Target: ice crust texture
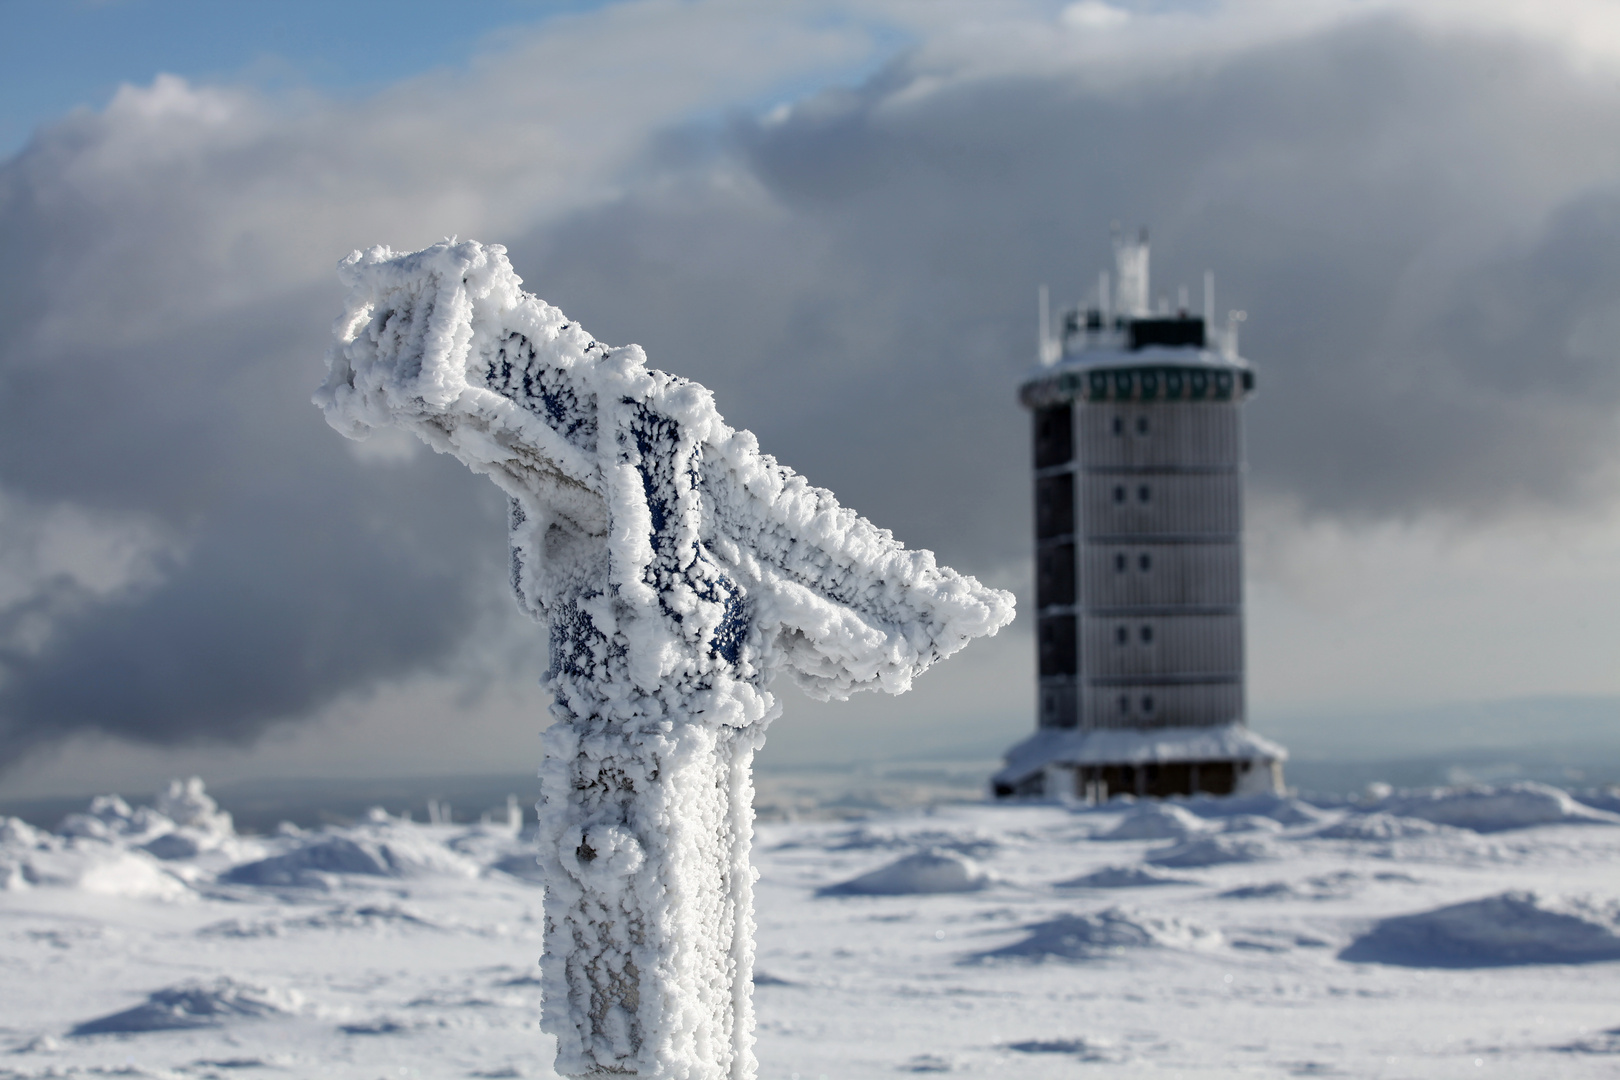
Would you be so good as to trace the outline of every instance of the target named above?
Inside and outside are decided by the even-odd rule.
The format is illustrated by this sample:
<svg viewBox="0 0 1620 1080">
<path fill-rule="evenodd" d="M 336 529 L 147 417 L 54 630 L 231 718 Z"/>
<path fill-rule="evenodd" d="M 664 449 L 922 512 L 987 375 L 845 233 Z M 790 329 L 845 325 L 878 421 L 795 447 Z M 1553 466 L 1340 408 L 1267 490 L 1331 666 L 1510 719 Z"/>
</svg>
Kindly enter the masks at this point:
<svg viewBox="0 0 1620 1080">
<path fill-rule="evenodd" d="M 704 386 L 648 367 L 640 346 L 605 347 L 557 309 L 526 293 L 500 246 L 448 242 L 405 255 L 380 247 L 350 255 L 339 271 L 350 291 L 316 401 L 334 428 L 356 439 L 379 427 L 399 426 L 493 480 L 510 498 L 511 583 L 523 609 L 549 626 L 553 725 L 545 733 L 538 868 L 547 891 L 544 1027 L 559 1039 L 557 1069 L 571 1075 L 605 1071 L 695 1078 L 752 1076 L 752 757 L 779 707 L 767 687 L 782 672 L 815 698 L 841 698 L 864 688 L 900 693 L 927 667 L 1012 620 L 1013 597 L 939 565 L 928 551 L 911 550 L 760 450 L 753 434 L 726 426 Z"/>
</svg>

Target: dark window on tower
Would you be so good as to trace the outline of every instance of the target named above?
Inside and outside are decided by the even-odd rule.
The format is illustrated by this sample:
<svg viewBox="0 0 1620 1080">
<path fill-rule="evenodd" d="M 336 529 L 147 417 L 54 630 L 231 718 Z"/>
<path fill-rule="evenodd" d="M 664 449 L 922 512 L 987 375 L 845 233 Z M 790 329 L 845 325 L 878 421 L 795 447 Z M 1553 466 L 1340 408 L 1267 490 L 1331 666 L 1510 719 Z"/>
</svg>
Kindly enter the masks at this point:
<svg viewBox="0 0 1620 1080">
<path fill-rule="evenodd" d="M 1039 649 L 1039 673 L 1042 677 L 1051 676 L 1074 675 L 1078 670 L 1078 654 L 1076 646 L 1076 617 L 1072 615 L 1042 617 L 1038 623 Z"/>
<path fill-rule="evenodd" d="M 1124 423 L 1123 418 L 1119 416 L 1115 416 L 1112 421 L 1112 430 L 1114 435 L 1122 435 L 1124 430 Z"/>
<path fill-rule="evenodd" d="M 1036 486 L 1036 516 L 1037 538 L 1042 539 L 1069 534 L 1074 531 L 1074 483 L 1073 474 L 1065 473 L 1039 479 Z"/>
<path fill-rule="evenodd" d="M 1123 694 L 1118 697 L 1118 711 L 1123 714 L 1129 712 L 1129 697 Z"/>
<path fill-rule="evenodd" d="M 1149 502 L 1151 498 L 1151 488 L 1147 485 L 1141 485 L 1138 489 L 1138 498 L 1140 502 L 1145 503 Z"/>
<path fill-rule="evenodd" d="M 1123 553 L 1117 553 L 1115 556 L 1115 564 L 1116 572 L 1123 572 L 1127 569 L 1128 563 L 1128 557 Z"/>
<path fill-rule="evenodd" d="M 1066 403 L 1036 410 L 1034 414 L 1034 456 L 1036 469 L 1067 463 L 1073 457 L 1071 404 Z"/>
<path fill-rule="evenodd" d="M 1143 644 L 1151 644 L 1154 638 L 1154 632 L 1152 626 L 1145 625 L 1140 628 L 1140 639 Z"/>
<path fill-rule="evenodd" d="M 1127 498 L 1127 493 L 1126 488 L 1122 485 L 1116 485 L 1113 491 L 1113 497 L 1116 504 L 1125 502 Z"/>
<path fill-rule="evenodd" d="M 1144 572 L 1150 570 L 1152 565 L 1151 555 L 1146 553 L 1139 554 L 1138 563 L 1139 569 Z"/>
<path fill-rule="evenodd" d="M 1155 703 L 1152 695 L 1145 695 L 1142 699 L 1142 711 L 1145 713 L 1151 713 L 1154 711 Z"/>
<path fill-rule="evenodd" d="M 1149 419 L 1145 416 L 1138 416 L 1136 423 L 1136 430 L 1138 435 L 1147 435 L 1149 428 Z"/>
<path fill-rule="evenodd" d="M 1075 604 L 1075 547 L 1071 542 L 1039 548 L 1037 563 L 1037 607 Z"/>
<path fill-rule="evenodd" d="M 1127 643 L 1129 638 L 1129 632 L 1126 626 L 1117 626 L 1115 635 L 1116 643 L 1122 645 Z"/>
</svg>

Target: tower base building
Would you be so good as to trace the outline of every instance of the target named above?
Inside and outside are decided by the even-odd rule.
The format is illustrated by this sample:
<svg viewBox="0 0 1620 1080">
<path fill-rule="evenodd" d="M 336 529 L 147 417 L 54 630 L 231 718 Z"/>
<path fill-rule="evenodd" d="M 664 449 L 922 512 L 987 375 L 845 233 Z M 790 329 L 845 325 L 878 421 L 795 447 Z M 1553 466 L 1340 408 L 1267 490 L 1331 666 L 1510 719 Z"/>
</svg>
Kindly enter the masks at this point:
<svg viewBox="0 0 1620 1080">
<path fill-rule="evenodd" d="M 1156 796 L 1280 792 L 1286 750 L 1250 731 L 1245 720 L 1242 531 L 1242 404 L 1255 388 L 1254 371 L 1236 352 L 1237 313 L 1219 336 L 1212 332 L 1212 282 L 1206 274 L 1204 317 L 1150 303 L 1146 236 L 1116 246 L 1117 306 L 1110 310 L 1107 275 L 1100 279 L 1096 304 L 1064 314 L 1061 334 L 1053 338 L 1042 303 L 1041 365 L 1021 387 L 1021 400 L 1033 415 L 1038 691 L 1037 732 L 1011 749 L 991 784 L 997 797 L 1042 796 L 1100 800 L 1121 794 Z"/>
</svg>

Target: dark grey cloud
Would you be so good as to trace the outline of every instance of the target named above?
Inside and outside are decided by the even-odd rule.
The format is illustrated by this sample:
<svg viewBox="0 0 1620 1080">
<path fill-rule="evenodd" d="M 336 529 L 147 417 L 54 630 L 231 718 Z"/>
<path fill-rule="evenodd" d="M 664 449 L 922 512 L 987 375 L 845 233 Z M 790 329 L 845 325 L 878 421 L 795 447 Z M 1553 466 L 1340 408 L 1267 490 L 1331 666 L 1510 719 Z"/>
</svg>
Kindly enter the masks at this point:
<svg viewBox="0 0 1620 1080">
<path fill-rule="evenodd" d="M 1546 44 L 1381 15 L 1338 22 L 1283 40 L 1110 65 L 953 65 L 918 50 L 856 87 L 818 95 L 780 118 L 655 131 L 613 200 L 502 235 L 529 287 L 608 341 L 643 343 L 655 364 L 709 384 L 730 421 L 848 504 L 961 569 L 1007 581 L 1027 555 L 1026 420 L 1013 395 L 1033 355 L 1035 285 L 1079 297 L 1107 263 L 1109 221 L 1153 226 L 1156 280 L 1166 293 L 1217 270 L 1220 305 L 1248 310 L 1243 349 L 1260 367 L 1262 393 L 1249 410 L 1254 486 L 1318 515 L 1364 520 L 1441 514 L 1478 518 L 1581 507 L 1613 495 L 1597 482 L 1615 452 L 1620 270 L 1620 89 Z M 97 593 L 69 574 L 0 598 L 0 754 L 89 729 L 156 741 L 250 740 L 272 723 L 308 715 L 343 694 L 427 668 L 453 669 L 492 638 L 504 540 L 495 490 L 431 454 L 395 464 L 359 459 L 307 403 L 340 294 L 325 269 L 354 242 L 433 240 L 361 205 L 393 182 L 434 194 L 438 176 L 362 169 L 336 123 L 282 124 L 251 116 L 215 150 L 110 151 L 109 120 L 77 118 L 47 132 L 0 174 L 0 489 L 33 507 L 70 502 L 168 537 L 145 578 Z M 507 154 L 491 168 L 507 193 L 520 170 Z M 432 123 L 412 137 L 431 155 Z M 34 612 L 43 630 L 10 633 Z"/>
</svg>

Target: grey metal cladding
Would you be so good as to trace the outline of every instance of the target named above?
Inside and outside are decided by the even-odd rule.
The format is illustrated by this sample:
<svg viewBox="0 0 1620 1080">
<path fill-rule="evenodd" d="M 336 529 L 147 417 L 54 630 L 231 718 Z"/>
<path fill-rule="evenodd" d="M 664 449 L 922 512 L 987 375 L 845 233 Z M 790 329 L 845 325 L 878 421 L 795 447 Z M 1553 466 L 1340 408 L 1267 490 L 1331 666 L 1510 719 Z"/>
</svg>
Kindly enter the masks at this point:
<svg viewBox="0 0 1620 1080">
<path fill-rule="evenodd" d="M 1081 461 L 1086 469 L 1189 468 L 1216 470 L 1239 468 L 1243 457 L 1239 410 L 1231 403 L 1178 403 L 1102 402 L 1079 407 L 1077 421 Z"/>
<path fill-rule="evenodd" d="M 1136 537 L 1236 538 L 1241 529 L 1241 476 L 1237 473 L 1178 473 L 1166 474 L 1089 472 L 1079 473 L 1080 528 L 1087 538 Z"/>
<path fill-rule="evenodd" d="M 1087 615 L 1081 619 L 1081 665 L 1089 681 L 1103 683 L 1131 677 L 1173 677 L 1191 680 L 1206 676 L 1236 679 L 1243 677 L 1243 635 L 1241 614 L 1234 612 L 1223 614 L 1170 614 L 1148 615 L 1125 613 L 1109 616 Z"/>
<path fill-rule="evenodd" d="M 1088 608 L 1185 606 L 1202 607 L 1235 607 L 1242 604 L 1242 552 L 1236 541 L 1194 544 L 1117 542 L 1085 545 L 1080 552 L 1080 590 Z M 1146 571 L 1142 569 L 1142 555 L 1148 556 Z"/>
<path fill-rule="evenodd" d="M 1137 728 L 1183 726 L 1215 726 L 1242 719 L 1244 714 L 1243 684 L 1239 681 L 1213 682 L 1194 682 L 1178 684 L 1128 683 L 1116 685 L 1101 685 L 1089 681 L 1082 687 L 1080 707 L 1088 728 Z"/>
</svg>

